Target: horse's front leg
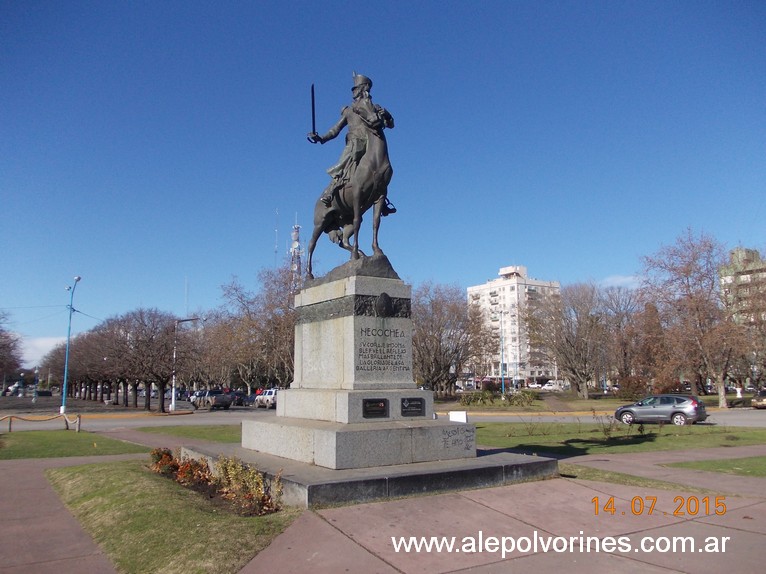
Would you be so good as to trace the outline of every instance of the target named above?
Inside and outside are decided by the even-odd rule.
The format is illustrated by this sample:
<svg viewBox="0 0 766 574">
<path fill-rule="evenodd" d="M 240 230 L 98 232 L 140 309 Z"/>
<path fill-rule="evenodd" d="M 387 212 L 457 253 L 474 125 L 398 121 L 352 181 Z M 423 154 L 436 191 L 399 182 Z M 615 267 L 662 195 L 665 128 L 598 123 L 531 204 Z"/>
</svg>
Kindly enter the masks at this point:
<svg viewBox="0 0 766 574">
<path fill-rule="evenodd" d="M 309 244 L 308 251 L 308 257 L 306 279 L 314 279 L 312 269 L 312 265 L 313 253 L 317 242 L 322 232 L 322 229 L 320 225 L 315 225 Z"/>
<path fill-rule="evenodd" d="M 356 260 L 360 257 L 358 245 L 359 241 L 359 234 L 362 220 L 361 207 L 361 203 L 357 195 L 355 199 L 353 207 L 354 211 L 353 224 L 353 247 L 351 250 L 351 259 Z"/>
<path fill-rule="evenodd" d="M 385 203 L 385 195 L 384 195 L 374 203 L 373 210 L 373 239 L 372 243 L 373 253 L 376 255 L 382 255 L 383 253 L 378 244 L 378 232 L 381 219 L 382 208 Z"/>
<path fill-rule="evenodd" d="M 353 235 L 353 224 L 348 224 L 343 227 L 341 240 L 340 241 L 340 246 L 352 253 L 353 248 L 351 245 L 351 238 Z M 360 249 L 358 249 L 358 253 L 362 256 L 366 256 L 364 252 Z"/>
</svg>

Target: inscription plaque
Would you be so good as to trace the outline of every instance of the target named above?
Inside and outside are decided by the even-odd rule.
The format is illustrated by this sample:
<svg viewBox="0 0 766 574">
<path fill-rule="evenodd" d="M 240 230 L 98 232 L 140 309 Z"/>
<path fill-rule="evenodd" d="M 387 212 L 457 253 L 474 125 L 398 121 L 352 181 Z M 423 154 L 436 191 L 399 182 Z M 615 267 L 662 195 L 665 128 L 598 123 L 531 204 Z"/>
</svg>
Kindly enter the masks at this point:
<svg viewBox="0 0 766 574">
<path fill-rule="evenodd" d="M 362 407 L 363 411 L 362 414 L 364 418 L 388 418 L 389 414 L 388 403 L 388 399 L 363 399 Z"/>
<path fill-rule="evenodd" d="M 355 372 L 360 375 L 366 375 L 373 378 L 388 377 L 409 379 L 411 375 L 411 339 L 408 332 L 404 329 L 395 327 L 377 327 L 363 326 L 359 329 L 356 347 Z"/>
<path fill-rule="evenodd" d="M 422 398 L 401 398 L 401 416 L 406 417 L 425 416 L 425 400 Z"/>
</svg>

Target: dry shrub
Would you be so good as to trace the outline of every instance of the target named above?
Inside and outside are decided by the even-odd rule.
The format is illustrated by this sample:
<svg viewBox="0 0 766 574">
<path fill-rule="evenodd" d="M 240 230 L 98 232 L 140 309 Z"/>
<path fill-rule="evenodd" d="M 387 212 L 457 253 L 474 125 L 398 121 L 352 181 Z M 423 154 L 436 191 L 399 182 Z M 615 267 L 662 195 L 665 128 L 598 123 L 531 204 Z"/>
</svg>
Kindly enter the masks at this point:
<svg viewBox="0 0 766 574">
<path fill-rule="evenodd" d="M 153 471 L 173 479 L 181 485 L 198 491 L 213 497 L 217 496 L 228 503 L 230 508 L 240 515 L 253 516 L 276 512 L 282 508 L 281 502 L 282 494 L 281 472 L 269 481 L 260 471 L 243 463 L 237 458 L 220 457 L 215 466 L 215 472 L 211 471 L 207 462 L 186 457 L 180 459 L 168 449 L 158 448 L 150 453 L 151 463 L 150 467 Z"/>
</svg>

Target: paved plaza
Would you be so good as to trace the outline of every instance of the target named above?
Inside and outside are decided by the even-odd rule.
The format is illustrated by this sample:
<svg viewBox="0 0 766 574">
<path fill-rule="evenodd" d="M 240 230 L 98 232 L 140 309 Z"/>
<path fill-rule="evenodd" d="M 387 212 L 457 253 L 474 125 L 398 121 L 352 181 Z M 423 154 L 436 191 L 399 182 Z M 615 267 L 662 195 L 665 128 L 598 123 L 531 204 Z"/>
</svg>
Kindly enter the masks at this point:
<svg viewBox="0 0 766 574">
<path fill-rule="evenodd" d="M 245 573 L 427 572 L 452 573 L 461 572 L 484 573 L 519 571 L 586 573 L 627 572 L 749 573 L 762 571 L 761 549 L 766 543 L 766 496 L 763 479 L 670 468 L 662 465 L 678 460 L 766 456 L 766 445 L 685 451 L 573 457 L 568 462 L 637 475 L 687 485 L 685 490 L 666 491 L 563 478 L 506 486 L 307 511 L 241 571 Z M 43 474 L 47 468 L 140 457 L 145 455 L 0 461 L 0 514 L 4 519 L 5 544 L 0 545 L 0 573 L 53 572 L 106 573 L 115 571 L 108 559 L 60 501 Z M 114 418 L 110 428 L 98 431 L 105 436 L 155 446 L 205 445 L 202 441 L 145 433 L 124 426 L 125 418 Z M 433 542 L 443 547 L 417 551 L 412 544 Z M 718 495 L 727 507 L 716 516 L 714 501 Z M 695 515 L 679 514 L 679 506 L 696 511 Z M 615 513 L 603 510 L 611 498 Z M 651 516 L 647 506 L 655 502 Z M 704 496 L 711 502 L 706 510 Z"/>
</svg>

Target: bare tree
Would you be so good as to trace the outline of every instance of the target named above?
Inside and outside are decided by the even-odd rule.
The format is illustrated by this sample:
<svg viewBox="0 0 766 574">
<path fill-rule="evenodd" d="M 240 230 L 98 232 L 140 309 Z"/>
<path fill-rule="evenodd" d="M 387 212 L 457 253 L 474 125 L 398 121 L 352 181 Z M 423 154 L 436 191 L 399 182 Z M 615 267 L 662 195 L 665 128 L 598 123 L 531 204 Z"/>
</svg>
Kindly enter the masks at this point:
<svg viewBox="0 0 766 574">
<path fill-rule="evenodd" d="M 132 344 L 133 336 L 130 330 L 130 320 L 126 316 L 109 318 L 93 329 L 99 334 L 101 341 L 101 350 L 103 355 L 105 374 L 115 387 L 115 391 L 118 387 L 122 392 L 122 404 L 127 407 L 130 394 L 129 389 L 132 381 L 134 382 L 133 407 L 137 409 L 137 396 L 135 392 L 137 384 L 136 372 L 137 368 L 134 364 L 134 354 L 132 350 Z M 118 403 L 120 393 L 116 392 L 112 402 Z"/>
<path fill-rule="evenodd" d="M 636 314 L 639 307 L 639 297 L 637 291 L 620 287 L 607 287 L 601 291 L 602 308 L 604 316 L 604 327 L 608 335 L 606 339 L 609 366 L 616 372 L 618 380 L 624 380 L 634 374 L 636 350 L 635 346 L 636 336 L 636 328 L 635 324 Z"/>
<path fill-rule="evenodd" d="M 673 366 L 672 351 L 668 336 L 662 324 L 656 305 L 650 302 L 643 302 L 643 309 L 635 312 L 629 328 L 632 339 L 632 350 L 633 356 L 631 374 L 640 385 L 642 390 L 648 389 L 652 383 L 659 381 L 668 381 L 667 367 L 671 366 L 672 373 L 676 370 Z"/>
<path fill-rule="evenodd" d="M 131 378 L 144 383 L 145 391 L 144 410 L 151 410 L 151 391 L 152 384 L 156 384 L 158 388 L 159 411 L 164 412 L 164 394 L 168 383 L 172 379 L 173 365 L 173 350 L 175 317 L 171 314 L 154 309 L 148 309 L 140 308 L 125 315 L 128 349 L 128 359 L 132 372 Z"/>
<path fill-rule="evenodd" d="M 588 398 L 588 384 L 595 379 L 598 367 L 603 367 L 603 353 L 606 329 L 604 324 L 602 304 L 598 288 L 592 284 L 581 283 L 562 287 L 559 295 L 547 297 L 528 306 L 525 318 L 531 341 L 548 352 L 551 357 L 556 361 L 559 371 L 573 386 L 578 395 L 584 398 Z"/>
<path fill-rule="evenodd" d="M 6 374 L 12 373 L 20 368 L 22 364 L 21 346 L 19 337 L 7 329 L 8 317 L 7 313 L 0 311 L 0 372 L 2 372 L 4 379 Z"/>
<path fill-rule="evenodd" d="M 470 343 L 467 364 L 475 377 L 481 379 L 490 374 L 492 361 L 497 352 L 500 342 L 500 334 L 489 328 L 490 322 L 478 304 L 469 304 L 468 311 L 469 317 Z"/>
<path fill-rule="evenodd" d="M 236 362 L 235 341 L 233 334 L 232 320 L 223 313 L 208 313 L 206 317 L 204 329 L 197 329 L 188 334 L 186 345 L 195 350 L 193 359 L 187 355 L 185 359 L 186 372 L 178 371 L 177 377 L 185 378 L 188 386 L 194 381 L 201 381 L 223 387 L 230 385 Z"/>
<path fill-rule="evenodd" d="M 92 330 L 77 335 L 71 343 L 70 372 L 73 380 L 80 385 L 80 397 L 85 400 L 102 401 L 105 388 L 110 382 L 106 369 L 103 350 L 104 346 L 104 339 L 101 331 Z"/>
<path fill-rule="evenodd" d="M 242 381 L 249 386 L 256 384 L 262 386 L 273 385 L 284 387 L 294 378 L 294 336 L 296 316 L 294 308 L 294 290 L 293 276 L 288 263 L 279 268 L 263 270 L 259 275 L 261 290 L 254 294 L 243 287 L 236 278 L 223 287 L 223 295 L 228 315 L 227 324 L 231 334 L 231 343 L 236 369 Z"/>
<path fill-rule="evenodd" d="M 286 387 L 294 378 L 294 350 L 296 315 L 294 304 L 295 289 L 294 278 L 290 265 L 287 263 L 280 268 L 263 270 L 259 275 L 259 280 L 261 284 L 261 291 L 258 298 L 262 317 L 267 362 L 270 378 L 276 381 L 278 387 Z"/>
<path fill-rule="evenodd" d="M 49 351 L 42 359 L 40 367 L 42 372 L 46 372 L 48 374 L 47 378 L 51 386 L 61 386 L 63 383 L 63 378 L 65 358 L 65 343 L 62 342 Z"/>
<path fill-rule="evenodd" d="M 725 383 L 738 348 L 742 346 L 743 331 L 733 320 L 733 315 L 728 303 L 722 296 L 719 281 L 719 270 L 725 261 L 723 247 L 711 237 L 701 233 L 697 236 L 689 229 L 671 245 L 662 247 L 657 254 L 643 258 L 644 268 L 644 288 L 647 295 L 656 306 L 664 328 L 671 334 L 676 358 L 684 357 L 684 367 L 690 372 L 702 372 L 704 377 L 714 381 L 719 394 L 719 406 L 728 407 L 725 392 Z"/>
<path fill-rule="evenodd" d="M 143 382 L 145 390 L 144 408 L 150 411 L 152 384 L 158 387 L 159 411 L 164 412 L 165 401 L 164 396 L 168 383 L 172 380 L 176 317 L 156 309 L 138 309 L 120 316 L 109 318 L 90 331 L 78 335 L 71 340 L 70 349 L 69 377 L 72 382 L 69 390 L 73 396 L 76 391 L 80 398 L 87 400 L 109 400 L 113 388 L 122 387 L 124 405 L 128 407 L 129 386 L 132 390 L 134 407 L 138 407 L 138 385 Z M 199 350 L 199 346 L 191 335 L 180 333 L 183 342 L 177 363 L 182 367 L 193 363 L 192 359 Z M 63 370 L 63 345 L 48 354 L 44 360 L 44 365 L 50 369 Z"/>
<path fill-rule="evenodd" d="M 471 310 L 466 306 L 464 290 L 457 286 L 436 285 L 428 281 L 414 290 L 412 298 L 413 342 L 413 368 L 416 380 L 438 392 L 449 394 L 453 393 L 457 376 L 471 356 L 472 342 L 476 345 L 473 350 L 478 353 L 478 347 L 482 335 L 481 314 Z"/>
</svg>

